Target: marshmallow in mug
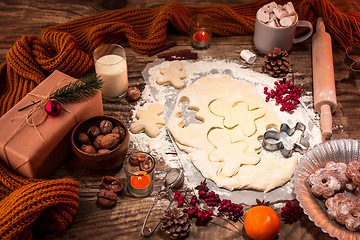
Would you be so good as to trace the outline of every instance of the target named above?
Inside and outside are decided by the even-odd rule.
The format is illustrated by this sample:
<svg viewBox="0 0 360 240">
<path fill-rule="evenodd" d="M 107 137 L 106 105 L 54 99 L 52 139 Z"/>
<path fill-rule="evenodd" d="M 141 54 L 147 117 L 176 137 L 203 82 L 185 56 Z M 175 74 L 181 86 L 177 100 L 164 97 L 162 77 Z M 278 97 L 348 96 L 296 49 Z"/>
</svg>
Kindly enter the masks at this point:
<svg viewBox="0 0 360 240">
<path fill-rule="evenodd" d="M 267 25 L 273 27 L 288 27 L 295 23 L 297 19 L 296 18 L 296 13 L 293 5 L 292 2 L 288 2 L 287 4 L 283 5 L 279 5 L 274 2 L 270 2 L 272 3 L 267 4 L 258 10 L 257 14 L 257 18 L 262 22 Z"/>
</svg>

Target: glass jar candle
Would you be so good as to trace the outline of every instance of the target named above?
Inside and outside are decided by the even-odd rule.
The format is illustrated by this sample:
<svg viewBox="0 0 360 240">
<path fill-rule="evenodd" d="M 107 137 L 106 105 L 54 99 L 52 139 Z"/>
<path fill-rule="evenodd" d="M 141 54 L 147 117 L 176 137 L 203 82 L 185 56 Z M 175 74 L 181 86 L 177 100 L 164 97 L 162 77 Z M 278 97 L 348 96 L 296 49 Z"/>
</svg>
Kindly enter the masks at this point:
<svg viewBox="0 0 360 240">
<path fill-rule="evenodd" d="M 154 180 L 155 159 L 149 154 L 145 152 L 135 151 L 127 156 L 124 161 L 124 169 L 126 177 L 127 188 L 130 194 L 136 197 L 145 197 L 151 194 L 153 190 Z"/>
<path fill-rule="evenodd" d="M 210 47 L 212 34 L 213 21 L 211 17 L 204 15 L 195 15 L 190 18 L 190 33 L 192 46 L 196 49 L 206 49 Z"/>
</svg>

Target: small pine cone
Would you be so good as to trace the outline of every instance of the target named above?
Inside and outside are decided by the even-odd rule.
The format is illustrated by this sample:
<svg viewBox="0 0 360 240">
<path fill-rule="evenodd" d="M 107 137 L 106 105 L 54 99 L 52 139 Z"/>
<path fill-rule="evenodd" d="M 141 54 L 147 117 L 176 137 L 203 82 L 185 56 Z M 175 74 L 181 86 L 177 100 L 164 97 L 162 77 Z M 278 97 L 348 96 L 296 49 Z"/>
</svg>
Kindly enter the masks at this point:
<svg viewBox="0 0 360 240">
<path fill-rule="evenodd" d="M 189 214 L 185 213 L 179 209 L 175 208 L 171 208 L 165 211 L 165 215 L 161 218 L 161 228 L 166 234 L 170 236 L 171 239 L 180 239 L 185 237 L 189 233 L 191 224 L 191 220 L 188 215 Z"/>
<path fill-rule="evenodd" d="M 269 51 L 267 55 L 265 55 L 264 60 L 265 58 L 263 65 L 263 71 L 269 74 L 273 77 L 277 78 L 280 77 L 284 77 L 289 71 L 289 61 L 288 54 L 286 50 L 282 51 L 280 48 L 274 48 L 274 50 Z"/>
</svg>

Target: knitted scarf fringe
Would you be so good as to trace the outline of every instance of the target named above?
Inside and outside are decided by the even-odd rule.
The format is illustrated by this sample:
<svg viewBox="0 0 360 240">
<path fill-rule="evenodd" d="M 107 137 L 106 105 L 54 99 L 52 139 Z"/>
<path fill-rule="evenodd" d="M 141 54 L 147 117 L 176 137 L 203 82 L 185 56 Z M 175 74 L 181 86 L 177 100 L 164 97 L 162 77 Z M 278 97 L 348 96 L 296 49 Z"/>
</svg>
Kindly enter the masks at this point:
<svg viewBox="0 0 360 240">
<path fill-rule="evenodd" d="M 106 43 L 121 43 L 127 40 L 135 52 L 146 53 L 165 44 L 168 24 L 171 23 L 180 33 L 189 34 L 189 17 L 195 14 L 205 14 L 214 18 L 215 24 L 213 30 L 214 35 L 222 36 L 241 35 L 248 35 L 253 33 L 254 29 L 255 16 L 258 9 L 273 0 L 257 0 L 250 3 L 229 6 L 221 4 L 216 4 L 198 7 L 187 7 L 178 2 L 170 2 L 158 8 L 121 9 L 105 12 L 43 29 L 41 41 L 37 36 L 24 36 L 14 44 L 7 55 L 6 60 L 0 67 L 0 117 L 4 114 L 51 73 L 56 69 L 74 77 L 79 77 L 86 73 L 93 65 L 92 53 L 97 46 Z M 341 12 L 326 0 L 292 0 L 300 19 L 308 20 L 315 26 L 317 17 L 323 17 L 328 32 L 343 48 L 360 45 L 360 13 L 354 13 L 345 14 Z M 278 0 L 277 4 L 285 4 L 289 0 Z M 304 30 L 298 30 L 297 35 L 302 34 Z"/>
</svg>

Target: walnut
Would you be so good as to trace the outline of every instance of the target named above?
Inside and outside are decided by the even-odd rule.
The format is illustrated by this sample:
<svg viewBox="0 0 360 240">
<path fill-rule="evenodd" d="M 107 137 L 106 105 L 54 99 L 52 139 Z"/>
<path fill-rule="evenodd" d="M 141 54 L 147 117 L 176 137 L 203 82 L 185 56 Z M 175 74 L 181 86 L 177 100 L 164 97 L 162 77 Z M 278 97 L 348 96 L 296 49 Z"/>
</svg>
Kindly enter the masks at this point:
<svg viewBox="0 0 360 240">
<path fill-rule="evenodd" d="M 126 133 L 123 127 L 119 126 L 115 126 L 117 127 L 113 128 L 112 133 L 118 134 L 120 137 L 120 142 L 123 141 L 124 137 L 125 138 Z"/>
<path fill-rule="evenodd" d="M 78 137 L 78 143 L 81 144 L 89 144 L 90 140 L 87 134 L 85 133 L 80 133 Z"/>
<path fill-rule="evenodd" d="M 116 147 L 119 144 L 120 140 L 120 136 L 118 134 L 111 133 L 104 135 L 100 140 L 100 146 L 105 149 L 112 149 Z"/>
<path fill-rule="evenodd" d="M 107 120 L 102 120 L 104 121 L 101 121 L 100 125 L 100 129 L 103 134 L 107 134 L 110 133 L 113 129 L 113 125 L 111 121 Z"/>
<path fill-rule="evenodd" d="M 140 98 L 141 94 L 140 90 L 136 87 L 135 86 L 133 87 L 129 87 L 127 91 L 127 98 L 131 101 L 136 101 Z"/>
<path fill-rule="evenodd" d="M 102 134 L 98 135 L 94 140 L 93 145 L 96 149 L 101 149 L 102 148 L 100 144 L 100 139 L 105 135 L 100 135 Z"/>
<path fill-rule="evenodd" d="M 105 154 L 111 151 L 108 149 L 99 149 L 97 153 L 100 154 Z"/>
<path fill-rule="evenodd" d="M 81 151 L 82 151 L 89 154 L 96 154 L 97 152 L 93 146 L 92 145 L 88 145 L 84 144 L 81 146 Z"/>
<path fill-rule="evenodd" d="M 98 136 L 100 134 L 100 130 L 99 127 L 95 126 L 92 126 L 88 129 L 87 134 L 88 135 L 90 139 L 95 139 L 97 135 Z"/>
</svg>

